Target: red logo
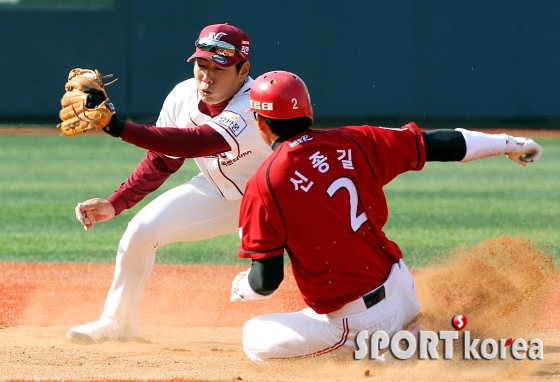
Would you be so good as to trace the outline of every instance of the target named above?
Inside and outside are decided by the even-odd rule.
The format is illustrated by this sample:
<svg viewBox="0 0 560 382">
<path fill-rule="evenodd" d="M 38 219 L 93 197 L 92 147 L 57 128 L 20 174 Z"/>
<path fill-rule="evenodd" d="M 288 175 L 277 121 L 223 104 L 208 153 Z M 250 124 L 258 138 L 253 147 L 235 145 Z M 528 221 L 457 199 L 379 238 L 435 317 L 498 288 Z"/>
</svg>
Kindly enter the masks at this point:
<svg viewBox="0 0 560 382">
<path fill-rule="evenodd" d="M 452 324 L 455 329 L 459 331 L 465 328 L 467 324 L 467 318 L 464 316 L 459 314 L 459 315 L 454 316 L 452 320 Z"/>
</svg>

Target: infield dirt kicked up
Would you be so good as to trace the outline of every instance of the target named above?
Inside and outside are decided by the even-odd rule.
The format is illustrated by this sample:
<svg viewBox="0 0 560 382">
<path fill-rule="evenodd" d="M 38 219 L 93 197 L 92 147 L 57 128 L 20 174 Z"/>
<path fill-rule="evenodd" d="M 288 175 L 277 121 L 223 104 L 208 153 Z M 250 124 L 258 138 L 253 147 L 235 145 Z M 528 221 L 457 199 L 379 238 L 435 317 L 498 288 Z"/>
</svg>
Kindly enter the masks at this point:
<svg viewBox="0 0 560 382">
<path fill-rule="evenodd" d="M 272 299 L 259 302 L 229 303 L 230 280 L 246 266 L 156 265 L 147 285 L 141 305 L 139 338 L 126 342 L 108 342 L 97 345 L 75 345 L 66 341 L 65 333 L 72 326 L 95 320 L 99 317 L 114 269 L 113 264 L 53 263 L 0 263 L 0 380 L 46 381 L 51 380 L 78 381 L 229 381 L 234 380 L 255 381 L 487 381 L 520 380 L 525 381 L 560 380 L 560 278 L 550 258 L 523 238 L 499 237 L 452 253 L 443 261 L 421 270 L 413 270 L 421 304 L 420 321 L 423 330 L 452 330 L 451 319 L 456 313 L 468 317 L 467 329 L 478 339 L 540 338 L 544 344 L 544 360 L 516 360 L 509 355 L 506 360 L 463 360 L 461 352 L 455 352 L 453 360 L 435 360 L 390 360 L 383 365 L 366 359 L 357 361 L 350 356 L 341 358 L 324 358 L 256 364 L 249 361 L 241 348 L 242 324 L 252 316 L 275 312 L 300 310 L 304 305 L 289 270 L 278 292 Z"/>
</svg>

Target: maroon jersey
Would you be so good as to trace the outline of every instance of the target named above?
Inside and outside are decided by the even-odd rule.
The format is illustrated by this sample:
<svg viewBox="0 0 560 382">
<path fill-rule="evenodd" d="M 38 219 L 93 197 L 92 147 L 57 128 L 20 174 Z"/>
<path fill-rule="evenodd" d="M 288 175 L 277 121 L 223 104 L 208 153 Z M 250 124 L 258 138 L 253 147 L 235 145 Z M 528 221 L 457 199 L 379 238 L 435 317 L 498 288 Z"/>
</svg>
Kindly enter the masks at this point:
<svg viewBox="0 0 560 382">
<path fill-rule="evenodd" d="M 396 176 L 410 170 L 421 170 L 425 162 L 425 151 L 422 133 L 413 122 L 399 129 L 368 126 L 353 126 L 330 130 L 308 130 L 280 143 L 269 158 L 263 163 L 248 181 L 241 206 L 239 225 L 241 229 L 241 244 L 237 256 L 259 259 L 281 255 L 285 249 L 289 256 L 293 274 L 306 303 L 319 314 L 330 313 L 381 285 L 387 279 L 392 265 L 400 260 L 402 254 L 397 244 L 387 239 L 382 229 L 388 219 L 388 208 L 382 188 Z"/>
</svg>

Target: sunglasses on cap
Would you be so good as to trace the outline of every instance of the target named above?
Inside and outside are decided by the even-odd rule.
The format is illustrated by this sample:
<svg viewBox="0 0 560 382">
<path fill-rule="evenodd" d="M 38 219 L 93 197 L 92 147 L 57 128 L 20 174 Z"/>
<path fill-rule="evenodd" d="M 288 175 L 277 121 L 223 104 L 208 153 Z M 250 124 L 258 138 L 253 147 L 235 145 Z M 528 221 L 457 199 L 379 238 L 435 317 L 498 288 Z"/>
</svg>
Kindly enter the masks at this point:
<svg viewBox="0 0 560 382">
<path fill-rule="evenodd" d="M 222 56 L 229 57 L 233 56 L 237 53 L 243 57 L 245 56 L 233 45 L 229 43 L 212 39 L 205 37 L 203 38 L 199 38 L 195 43 L 197 48 L 203 51 L 209 51 L 214 49 L 217 54 Z"/>
</svg>

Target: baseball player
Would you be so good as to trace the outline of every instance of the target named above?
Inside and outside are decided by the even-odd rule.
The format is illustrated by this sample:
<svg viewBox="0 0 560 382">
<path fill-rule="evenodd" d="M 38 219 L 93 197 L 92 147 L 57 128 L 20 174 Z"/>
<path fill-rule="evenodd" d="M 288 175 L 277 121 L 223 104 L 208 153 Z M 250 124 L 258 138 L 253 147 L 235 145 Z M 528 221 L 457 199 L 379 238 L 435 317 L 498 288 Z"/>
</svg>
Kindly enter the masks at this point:
<svg viewBox="0 0 560 382">
<path fill-rule="evenodd" d="M 140 125 L 120 121 L 115 114 L 104 131 L 127 142 L 149 150 L 146 156 L 125 182 L 107 199 L 95 198 L 79 203 L 75 210 L 77 219 L 82 223 L 86 231 L 132 207 L 148 194 L 156 190 L 169 176 L 180 168 L 186 158 L 194 158 L 201 172 L 187 182 L 162 194 L 141 210 L 130 222 L 118 246 L 114 278 L 106 299 L 103 313 L 98 321 L 74 327 L 67 332 L 67 339 L 79 343 L 98 343 L 108 340 L 126 340 L 136 336 L 138 324 L 138 310 L 145 284 L 153 268 L 157 249 L 169 243 L 200 240 L 237 231 L 239 205 L 248 178 L 271 152 L 271 148 L 263 143 L 256 128 L 253 114 L 248 112 L 250 89 L 254 80 L 249 75 L 249 62 L 250 40 L 242 30 L 226 23 L 206 26 L 195 43 L 196 51 L 187 61 L 194 61 L 194 77 L 178 84 L 166 98 L 155 126 Z M 92 107 L 104 100 L 102 94 L 89 89 L 88 107 Z"/>
<path fill-rule="evenodd" d="M 272 297 L 283 278 L 283 252 L 287 252 L 298 288 L 309 307 L 299 312 L 271 314 L 250 319 L 243 327 L 243 348 L 252 361 L 308 357 L 329 354 L 340 354 L 356 350 L 354 341 L 358 332 L 383 330 L 390 335 L 404 328 L 416 318 L 419 308 L 414 281 L 404 262 L 398 245 L 387 238 L 382 229 L 389 216 L 383 187 L 398 175 L 407 171 L 420 171 L 427 161 L 455 161 L 464 162 L 495 155 L 504 155 L 522 165 L 538 160 L 542 152 L 541 147 L 531 139 L 514 137 L 504 134 L 494 135 L 460 129 L 423 132 L 413 123 L 397 128 L 366 126 L 348 126 L 332 130 L 311 130 L 313 115 L 308 91 L 303 81 L 292 73 L 277 71 L 264 74 L 256 79 L 250 92 L 250 108 L 256 115 L 256 124 L 263 139 L 274 151 L 248 181 L 241 205 L 239 224 L 241 243 L 237 256 L 252 259 L 252 267 L 236 276 L 232 284 L 231 301 L 261 300 Z"/>
</svg>

